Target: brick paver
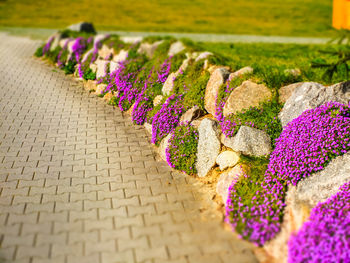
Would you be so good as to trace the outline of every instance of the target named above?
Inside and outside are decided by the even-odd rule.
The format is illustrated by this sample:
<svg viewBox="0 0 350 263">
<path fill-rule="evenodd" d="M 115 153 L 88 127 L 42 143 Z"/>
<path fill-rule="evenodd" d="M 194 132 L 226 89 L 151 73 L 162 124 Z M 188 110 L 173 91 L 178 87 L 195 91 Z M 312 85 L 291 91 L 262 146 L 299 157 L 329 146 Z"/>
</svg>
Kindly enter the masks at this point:
<svg viewBox="0 0 350 263">
<path fill-rule="evenodd" d="M 143 128 L 134 126 L 129 119 L 98 98 L 88 94 L 79 83 L 32 56 L 38 43 L 32 40 L 0 34 L 0 236 L 0 262 L 56 262 L 91 263 L 136 262 L 256 262 L 251 246 L 223 228 L 222 219 L 205 188 L 194 179 L 171 170 L 165 163 L 156 161 L 155 154 L 148 142 L 150 139 Z"/>
</svg>

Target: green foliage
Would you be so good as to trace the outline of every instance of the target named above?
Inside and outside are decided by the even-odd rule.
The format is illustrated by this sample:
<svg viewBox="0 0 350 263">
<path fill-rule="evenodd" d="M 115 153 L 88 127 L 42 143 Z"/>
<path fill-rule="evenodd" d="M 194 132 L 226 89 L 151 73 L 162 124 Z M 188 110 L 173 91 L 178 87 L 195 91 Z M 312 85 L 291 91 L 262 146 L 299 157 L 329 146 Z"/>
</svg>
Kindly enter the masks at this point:
<svg viewBox="0 0 350 263">
<path fill-rule="evenodd" d="M 59 52 L 63 49 L 59 46 L 58 46 L 53 50 L 51 52 L 51 50 L 46 53 L 45 56 L 50 61 L 53 63 L 56 63 L 57 61 L 57 59 Z"/>
<path fill-rule="evenodd" d="M 117 107 L 119 102 L 119 98 L 115 96 L 113 96 L 108 103 L 108 104 L 113 106 L 116 107 Z"/>
<path fill-rule="evenodd" d="M 190 108 L 196 105 L 204 111 L 204 98 L 206 86 L 210 76 L 209 72 L 203 69 L 204 63 L 204 59 L 197 62 L 193 61 L 195 60 L 190 60 L 187 68 L 183 74 L 178 75 L 174 83 L 174 88 L 173 93 L 178 94 L 183 94 L 184 96 L 183 104 L 186 109 Z"/>
<path fill-rule="evenodd" d="M 334 57 L 332 61 L 328 61 L 322 58 L 317 58 L 312 61 L 312 68 L 320 68 L 325 69 L 323 76 L 324 80 L 330 83 L 334 78 L 349 79 L 350 65 L 350 45 L 348 45 L 343 47 L 339 47 L 335 50 L 325 50 L 319 51 L 323 54 L 328 54 Z"/>
<path fill-rule="evenodd" d="M 93 69 L 89 68 L 84 72 L 83 77 L 83 79 L 88 80 L 95 80 L 96 78 L 96 73 L 91 70 Z"/>
<path fill-rule="evenodd" d="M 249 177 L 242 177 L 236 182 L 235 187 L 237 191 L 237 195 L 239 196 L 242 203 L 250 208 L 252 207 L 252 200 L 256 199 L 256 196 L 263 192 L 262 183 L 264 180 L 265 171 L 267 170 L 268 162 L 269 164 L 269 159 L 265 157 L 253 157 L 242 155 L 240 157 L 240 164 L 244 166 L 249 166 Z M 242 221 L 243 218 L 247 219 L 251 218 L 251 213 L 249 208 L 240 219 L 237 223 L 236 230 L 238 233 L 242 233 L 246 228 L 246 223 Z M 260 199 L 263 201 L 265 200 L 261 197 Z M 235 204 L 238 205 L 238 202 Z"/>
<path fill-rule="evenodd" d="M 166 150 L 167 160 L 170 165 L 174 168 L 185 172 L 188 174 L 193 174 L 197 173 L 195 165 L 197 160 L 198 133 L 197 129 L 190 125 L 180 125 L 174 130 L 174 134 L 169 141 L 169 145 Z"/>
<path fill-rule="evenodd" d="M 261 82 L 265 83 L 267 87 L 276 92 L 276 96 L 279 88 L 286 85 L 302 81 L 302 77 L 303 76 L 299 75 L 296 76 L 292 74 L 288 74 L 284 73 L 284 69 L 282 68 L 277 67 L 273 66 L 256 66 L 254 69 L 254 74 L 257 78 L 261 79 Z"/>
<path fill-rule="evenodd" d="M 34 54 L 34 56 L 38 57 L 42 57 L 43 53 L 43 50 L 44 44 L 39 47 L 37 49 Z"/>
<path fill-rule="evenodd" d="M 76 63 L 74 59 L 70 59 L 72 60 L 69 60 L 63 68 L 63 69 L 66 75 L 67 74 L 73 74 L 75 71 L 75 67 Z"/>
<path fill-rule="evenodd" d="M 162 108 L 162 103 L 163 105 L 166 99 L 165 97 L 164 97 L 161 102 L 161 103 L 154 107 L 153 108 L 152 110 L 147 113 L 147 123 L 152 124 L 153 119 L 156 113 Z"/>
</svg>

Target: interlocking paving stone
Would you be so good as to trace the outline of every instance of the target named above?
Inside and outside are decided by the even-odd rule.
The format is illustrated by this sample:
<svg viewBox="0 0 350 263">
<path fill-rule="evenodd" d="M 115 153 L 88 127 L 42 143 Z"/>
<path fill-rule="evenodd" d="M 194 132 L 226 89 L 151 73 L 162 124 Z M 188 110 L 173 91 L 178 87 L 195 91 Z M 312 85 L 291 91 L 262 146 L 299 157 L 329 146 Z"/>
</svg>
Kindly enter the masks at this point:
<svg viewBox="0 0 350 263">
<path fill-rule="evenodd" d="M 159 262 L 256 262 L 251 245 L 239 239 L 232 233 L 223 228 L 222 219 L 206 188 L 193 179 L 172 170 L 163 162 L 158 162 L 154 151 L 149 143 L 150 138 L 144 129 L 133 125 L 129 118 L 100 99 L 86 92 L 81 84 L 44 62 L 31 57 L 39 43 L 25 38 L 10 36 L 0 33 L 0 235 L 0 262 L 82 263 Z"/>
</svg>

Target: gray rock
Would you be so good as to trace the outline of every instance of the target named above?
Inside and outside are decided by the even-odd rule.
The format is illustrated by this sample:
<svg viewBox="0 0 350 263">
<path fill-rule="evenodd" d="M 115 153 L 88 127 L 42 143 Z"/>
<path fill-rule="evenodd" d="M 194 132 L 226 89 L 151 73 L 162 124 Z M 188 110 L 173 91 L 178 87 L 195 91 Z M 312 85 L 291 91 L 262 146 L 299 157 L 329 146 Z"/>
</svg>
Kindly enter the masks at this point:
<svg viewBox="0 0 350 263">
<path fill-rule="evenodd" d="M 348 153 L 332 160 L 324 170 L 320 171 L 305 179 L 299 182 L 297 186 L 289 186 L 286 198 L 286 206 L 280 232 L 274 239 L 267 243 L 264 247 L 268 254 L 280 262 L 287 262 L 287 243 L 293 233 L 297 232 L 308 219 L 311 211 L 318 203 L 323 202 L 338 192 L 340 186 L 350 181 L 350 153 Z"/>
<path fill-rule="evenodd" d="M 299 86 L 303 85 L 303 82 L 297 82 L 299 83 L 295 83 L 285 86 L 281 87 L 278 92 L 279 92 L 279 102 L 281 103 L 285 103 L 291 96 L 296 88 L 301 87 Z"/>
<path fill-rule="evenodd" d="M 236 165 L 235 167 L 229 170 L 224 172 L 221 174 L 216 187 L 216 192 L 221 196 L 223 201 L 226 203 L 226 202 L 228 195 L 228 190 L 230 186 L 233 182 L 237 182 L 244 174 L 245 173 L 245 169 L 240 165 Z"/>
<path fill-rule="evenodd" d="M 90 55 L 92 55 L 94 50 L 92 49 L 91 49 L 86 52 L 84 54 L 82 58 L 82 62 L 85 62 Z"/>
<path fill-rule="evenodd" d="M 167 149 L 169 145 L 169 141 L 171 138 L 173 134 L 171 133 L 169 133 L 161 142 L 158 149 L 159 156 L 160 156 L 162 160 L 167 161 L 166 158 L 166 149 Z"/>
<path fill-rule="evenodd" d="M 198 129 L 202 120 L 196 119 L 197 120 L 193 120 L 190 124 L 197 129 Z"/>
<path fill-rule="evenodd" d="M 183 51 L 185 48 L 184 44 L 180 41 L 177 41 L 172 44 L 171 45 L 168 52 L 168 56 L 173 56 Z"/>
<path fill-rule="evenodd" d="M 105 90 L 107 86 L 107 84 L 98 84 L 96 87 L 95 94 L 98 95 L 102 94 Z"/>
<path fill-rule="evenodd" d="M 112 61 L 119 63 L 126 60 L 128 56 L 128 51 L 126 50 L 120 50 L 120 52 L 116 55 L 113 56 Z"/>
<path fill-rule="evenodd" d="M 149 43 L 141 43 L 141 44 L 137 52 L 141 54 L 145 54 L 147 57 L 152 58 L 155 52 L 159 45 L 163 43 L 162 39 L 161 41 L 158 41 L 151 44 Z"/>
<path fill-rule="evenodd" d="M 52 36 L 53 38 L 53 40 L 50 47 L 50 51 L 52 51 L 57 48 L 60 44 L 60 42 L 62 38 L 62 34 L 58 32 L 56 33 Z"/>
<path fill-rule="evenodd" d="M 174 81 L 178 75 L 178 73 L 174 72 L 176 73 L 172 72 L 174 73 L 170 73 L 167 78 L 163 85 L 162 90 L 162 94 L 166 96 L 170 94 L 174 88 Z"/>
<path fill-rule="evenodd" d="M 204 115 L 204 111 L 202 110 L 196 105 L 197 106 L 195 106 L 188 110 L 182 115 L 180 119 L 180 123 L 190 123 L 191 121 L 196 119 Z"/>
<path fill-rule="evenodd" d="M 272 94 L 270 90 L 263 84 L 257 84 L 248 80 L 243 82 L 240 86 L 234 89 L 231 93 L 224 107 L 223 113 L 225 117 L 251 107 L 257 107 L 261 103 L 272 98 Z"/>
<path fill-rule="evenodd" d="M 113 72 L 118 69 L 120 65 L 118 65 L 120 64 L 114 61 L 110 61 L 110 65 L 109 68 L 110 72 Z"/>
<path fill-rule="evenodd" d="M 207 112 L 211 114 L 215 117 L 216 113 L 216 102 L 220 87 L 223 85 L 229 76 L 229 72 L 226 68 L 222 67 L 218 67 L 220 68 L 215 69 L 211 75 L 206 87 L 204 102 L 205 102 L 205 108 Z"/>
<path fill-rule="evenodd" d="M 108 38 L 110 36 L 107 34 L 98 34 L 94 36 L 94 45 L 95 45 L 99 42 L 100 42 Z"/>
<path fill-rule="evenodd" d="M 199 61 L 200 60 L 208 58 L 208 57 L 213 55 L 213 53 L 206 51 L 201 53 L 195 58 L 195 62 Z"/>
<path fill-rule="evenodd" d="M 332 86 L 326 87 L 318 83 L 312 82 L 307 82 L 295 89 L 293 93 L 290 97 L 286 102 L 282 110 L 279 115 L 283 127 L 291 121 L 299 116 L 305 111 L 309 109 L 313 109 L 327 102 L 331 101 L 335 101 L 346 104 L 350 102 L 350 81 L 346 81 L 348 82 L 339 83 Z"/>
<path fill-rule="evenodd" d="M 109 48 L 107 45 L 103 44 L 101 48 L 101 49 L 98 50 L 98 54 L 100 58 L 105 59 L 106 59 L 112 55 L 114 54 L 114 50 L 113 48 Z"/>
<path fill-rule="evenodd" d="M 216 159 L 216 162 L 219 166 L 220 170 L 224 170 L 227 168 L 235 166 L 238 162 L 240 158 L 240 155 L 237 153 L 233 151 L 224 151 L 220 153 Z"/>
<path fill-rule="evenodd" d="M 163 98 L 163 96 L 162 95 L 158 95 L 154 98 L 153 103 L 154 104 L 152 105 L 157 106 L 162 102 Z"/>
<path fill-rule="evenodd" d="M 305 179 L 298 183 L 297 188 L 295 202 L 304 204 L 312 208 L 318 204 L 319 202 L 323 202 L 330 197 L 338 192 L 340 186 L 350 181 L 350 153 L 347 153 L 332 160 L 325 168 L 325 169 L 315 174 L 310 177 Z"/>
<path fill-rule="evenodd" d="M 199 138 L 197 152 L 197 161 L 196 166 L 198 173 L 198 177 L 203 177 L 207 175 L 210 170 L 214 167 L 216 163 L 216 159 L 220 152 L 220 146 L 221 146 L 219 138 L 219 131 L 218 126 L 216 121 L 207 118 L 202 120 L 198 129 L 199 133 Z"/>
<path fill-rule="evenodd" d="M 234 137 L 227 137 L 223 134 L 221 134 L 220 140 L 223 145 L 229 148 L 233 149 L 234 145 Z"/>
<path fill-rule="evenodd" d="M 229 75 L 229 81 L 230 81 L 235 78 L 242 76 L 246 74 L 250 74 L 254 71 L 252 67 L 247 66 L 247 67 L 242 68 L 237 71 L 234 72 Z"/>
<path fill-rule="evenodd" d="M 246 155 L 253 156 L 267 156 L 271 151 L 271 141 L 269 136 L 263 131 L 253 128 L 246 126 L 241 126 L 237 133 L 234 137 L 232 148 L 234 151 L 241 152 Z"/>
<path fill-rule="evenodd" d="M 93 33 L 94 34 L 96 33 L 95 29 L 92 23 L 85 22 L 81 22 L 79 23 L 70 25 L 68 28 L 69 30 L 81 32 Z"/>
<path fill-rule="evenodd" d="M 103 77 L 106 73 L 106 67 L 109 62 L 110 64 L 110 62 L 105 60 L 99 59 L 98 59 L 93 63 L 96 64 L 97 68 L 96 73 L 96 79 L 100 78 L 98 77 Z"/>
</svg>

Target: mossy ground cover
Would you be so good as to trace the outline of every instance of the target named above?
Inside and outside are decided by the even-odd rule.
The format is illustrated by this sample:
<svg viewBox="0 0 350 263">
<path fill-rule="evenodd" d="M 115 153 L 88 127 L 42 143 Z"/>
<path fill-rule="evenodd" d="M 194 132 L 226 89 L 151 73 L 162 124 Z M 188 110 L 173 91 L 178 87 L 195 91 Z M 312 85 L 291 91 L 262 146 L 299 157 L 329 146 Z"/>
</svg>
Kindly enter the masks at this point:
<svg viewBox="0 0 350 263">
<path fill-rule="evenodd" d="M 58 1 L 53 0 L 41 1 L 35 4 L 27 0 L 9 0 L 0 2 L 0 24 L 4 26 L 36 27 L 47 28 L 61 28 L 78 21 L 89 21 L 94 23 L 99 30 L 147 31 L 162 32 L 196 32 L 242 34 L 270 35 L 305 36 L 328 36 L 333 34 L 332 24 L 332 0 L 287 0 L 283 1 L 269 0 L 260 1 L 256 0 L 238 0 L 234 1 L 228 0 L 217 1 L 209 0 L 200 0 L 196 1 L 178 0 L 171 1 L 159 0 L 151 1 L 133 0 L 132 4 L 128 1 L 112 1 L 102 0 L 93 2 L 86 0 L 70 1 L 66 0 Z"/>
</svg>

